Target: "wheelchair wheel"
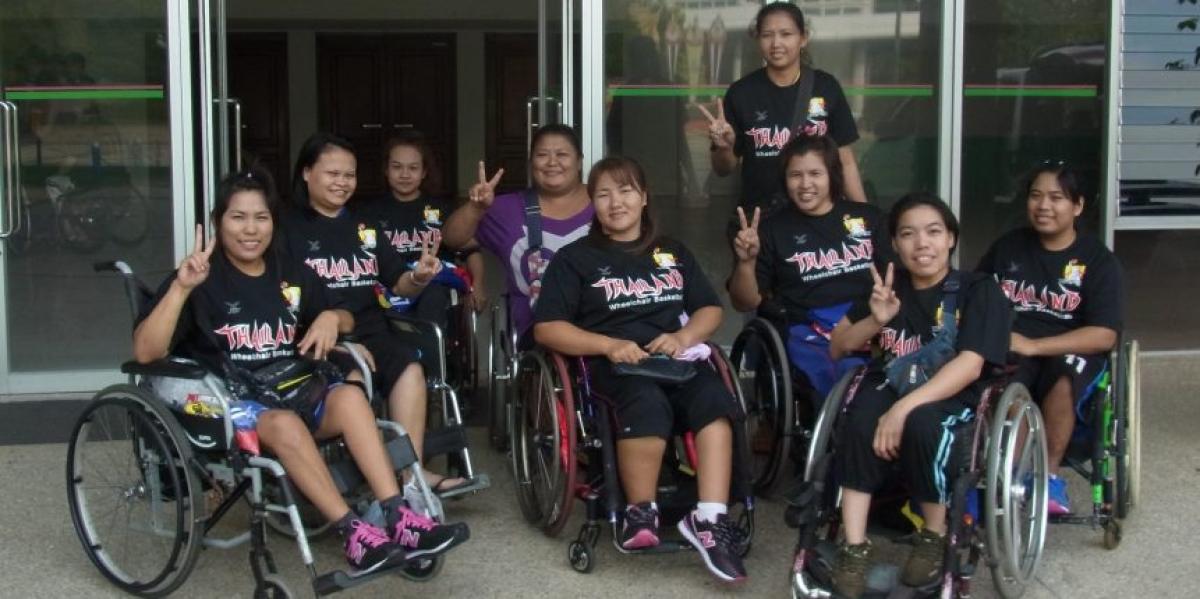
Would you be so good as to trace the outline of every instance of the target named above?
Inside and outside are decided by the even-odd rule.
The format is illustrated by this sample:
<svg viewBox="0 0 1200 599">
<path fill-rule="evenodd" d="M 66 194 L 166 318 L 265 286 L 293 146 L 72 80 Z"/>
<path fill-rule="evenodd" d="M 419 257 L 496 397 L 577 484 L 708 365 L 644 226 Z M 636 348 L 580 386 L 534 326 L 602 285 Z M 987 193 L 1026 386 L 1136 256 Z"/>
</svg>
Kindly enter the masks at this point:
<svg viewBox="0 0 1200 599">
<path fill-rule="evenodd" d="M 825 468 L 828 464 L 828 455 L 832 450 L 833 430 L 839 413 L 845 402 L 846 395 L 863 369 L 859 368 L 846 373 L 835 385 L 827 396 L 810 435 L 804 467 L 804 481 L 809 482 L 825 478 Z"/>
<path fill-rule="evenodd" d="M 113 211 L 110 216 L 109 231 L 112 240 L 119 245 L 127 247 L 137 245 L 145 239 L 148 231 L 148 208 L 146 199 L 135 186 L 131 185 L 119 189 L 111 190 L 107 202 Z M 121 195 L 116 197 L 113 192 Z"/>
<path fill-rule="evenodd" d="M 1139 349 L 1137 340 L 1125 343 L 1115 362 L 1117 366 L 1117 375 L 1114 406 L 1116 469 L 1116 518 L 1125 519 L 1137 503 L 1139 495 L 1141 463 Z"/>
<path fill-rule="evenodd" d="M 991 412 L 986 457 L 984 523 L 994 586 L 1003 597 L 1016 597 L 1022 594 L 1033 577 L 1043 550 L 1047 520 L 1047 451 L 1044 427 L 1039 409 L 1031 400 L 1028 390 L 1021 384 L 1009 384 Z"/>
<path fill-rule="evenodd" d="M 557 536 L 568 521 L 574 501 L 574 483 L 576 476 L 575 446 L 576 438 L 574 399 L 571 379 L 565 361 L 559 356 L 530 351 L 521 357 L 519 369 L 519 395 L 513 406 L 514 413 L 511 451 L 519 501 L 524 515 L 529 522 L 538 524 L 547 536 Z"/>
<path fill-rule="evenodd" d="M 751 322 L 735 340 L 731 352 L 731 359 L 740 380 L 745 380 L 749 391 L 745 398 L 747 435 L 751 458 L 751 477 L 756 492 L 761 495 L 767 495 L 778 481 L 780 472 L 790 456 L 793 431 L 794 410 L 790 372 L 783 343 L 778 333 L 767 320 L 759 318 Z"/>
<path fill-rule="evenodd" d="M 268 574 L 263 576 L 261 583 L 254 593 L 254 599 L 292 599 L 294 595 L 286 584 L 282 577 L 276 574 Z"/>
<path fill-rule="evenodd" d="M 78 253 L 92 253 L 99 249 L 104 243 L 108 233 L 106 220 L 107 208 L 94 193 L 83 192 L 81 193 L 69 193 L 60 199 L 60 208 L 55 220 L 60 239 L 65 246 Z"/>
<path fill-rule="evenodd" d="M 329 537 L 333 532 L 333 523 L 329 521 L 310 503 L 299 494 L 297 508 L 300 514 L 304 529 L 304 536 L 311 542 Z M 269 511 L 264 520 L 270 530 L 287 538 L 296 538 L 296 533 L 293 529 L 288 514 Z"/>
<path fill-rule="evenodd" d="M 441 570 L 444 563 L 443 555 L 438 555 L 433 557 L 418 559 L 406 564 L 402 567 L 398 569 L 398 574 L 405 579 L 416 582 L 426 582 L 436 577 Z"/>
<path fill-rule="evenodd" d="M 506 318 L 503 305 L 495 305 L 492 309 L 492 314 L 487 359 L 489 411 L 489 437 L 491 444 L 495 449 L 503 451 L 509 447 L 510 390 L 516 370 L 511 367 L 514 363 L 515 349 L 509 345 L 509 337 L 503 325 Z"/>
<path fill-rule="evenodd" d="M 74 528 L 90 560 L 109 581 L 128 593 L 152 598 L 168 594 L 184 583 L 198 557 L 203 535 L 204 504 L 190 446 L 177 421 L 158 400 L 135 386 L 116 385 L 99 392 L 77 420 L 69 443 L 66 469 L 68 498 Z"/>
</svg>

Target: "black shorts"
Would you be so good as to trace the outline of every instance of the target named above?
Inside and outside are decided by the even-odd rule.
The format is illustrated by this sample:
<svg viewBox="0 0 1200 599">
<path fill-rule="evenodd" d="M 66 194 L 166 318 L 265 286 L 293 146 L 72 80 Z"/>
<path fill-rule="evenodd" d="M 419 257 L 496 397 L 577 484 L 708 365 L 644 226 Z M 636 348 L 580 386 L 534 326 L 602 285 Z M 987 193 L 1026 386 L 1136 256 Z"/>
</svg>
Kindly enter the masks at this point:
<svg viewBox="0 0 1200 599">
<path fill-rule="evenodd" d="M 1035 401 L 1040 404 L 1059 379 L 1066 376 L 1072 384 L 1073 403 L 1077 406 L 1092 394 L 1107 366 L 1109 354 L 1069 354 L 1064 356 L 1036 357 L 1021 357 L 1013 381 L 1022 383 L 1028 388 Z"/>
<path fill-rule="evenodd" d="M 600 357 L 587 360 L 591 390 L 615 404 L 617 439 L 648 437 L 669 439 L 678 432 L 690 431 L 697 432 L 717 419 L 727 418 L 733 421 L 738 419 L 739 414 L 735 407 L 735 401 L 719 376 L 706 365 L 698 365 L 695 376 L 685 383 L 678 385 L 662 384 L 642 376 L 619 376 L 613 373 L 611 362 L 606 358 Z"/>
<path fill-rule="evenodd" d="M 384 396 L 388 395 L 397 381 L 410 364 L 418 361 L 419 355 L 416 349 L 404 344 L 400 338 L 386 330 L 381 332 L 359 336 L 357 341 L 370 351 L 374 359 L 376 368 L 372 380 L 375 389 Z M 347 375 L 358 366 L 349 355 L 343 352 L 330 352 L 329 360 L 335 364 Z"/>
</svg>

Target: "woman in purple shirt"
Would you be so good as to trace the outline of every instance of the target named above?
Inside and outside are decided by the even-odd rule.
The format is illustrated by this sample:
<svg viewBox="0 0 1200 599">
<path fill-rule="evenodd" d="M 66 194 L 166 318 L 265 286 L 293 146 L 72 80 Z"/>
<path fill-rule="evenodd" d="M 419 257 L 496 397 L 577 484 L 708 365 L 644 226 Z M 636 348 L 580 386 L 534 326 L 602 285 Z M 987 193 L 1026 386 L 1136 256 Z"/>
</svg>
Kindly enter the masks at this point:
<svg viewBox="0 0 1200 599">
<path fill-rule="evenodd" d="M 594 211 L 581 177 L 582 157 L 581 144 L 575 131 L 567 125 L 555 124 L 542 127 L 532 137 L 530 164 L 534 188 L 497 196 L 494 190 L 505 172 L 501 168 L 491 179 L 487 178 L 483 161 L 479 165 L 479 182 L 469 190 L 470 202 L 452 214 L 442 229 L 443 241 L 448 247 L 457 248 L 468 244 L 472 239 L 499 258 L 504 267 L 512 321 L 523 340 L 532 322 L 532 306 L 540 289 L 540 278 L 554 253 L 563 246 L 587 234 Z"/>
</svg>

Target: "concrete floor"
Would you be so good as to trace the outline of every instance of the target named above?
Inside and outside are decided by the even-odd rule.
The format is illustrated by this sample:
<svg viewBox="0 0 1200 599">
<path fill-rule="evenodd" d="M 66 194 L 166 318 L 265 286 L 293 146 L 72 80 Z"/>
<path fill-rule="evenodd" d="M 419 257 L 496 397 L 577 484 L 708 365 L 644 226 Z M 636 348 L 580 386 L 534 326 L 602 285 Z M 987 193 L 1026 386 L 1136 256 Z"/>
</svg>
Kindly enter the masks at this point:
<svg viewBox="0 0 1200 599">
<path fill-rule="evenodd" d="M 441 574 L 431 582 L 420 584 L 388 577 L 342 595 L 348 597 L 381 597 L 408 594 L 443 597 L 615 597 L 632 595 L 648 597 L 753 596 L 787 597 L 789 561 L 793 532 L 782 525 L 780 503 L 761 501 L 755 543 L 747 564 L 752 579 L 738 590 L 723 590 L 705 573 L 695 553 L 636 557 L 618 555 L 603 536 L 595 571 L 588 575 L 575 574 L 566 563 L 566 546 L 578 525 L 571 523 L 561 538 L 551 539 L 528 527 L 521 519 L 503 457 L 483 447 L 481 431 L 475 430 L 478 461 L 495 483 L 489 491 L 447 505 L 452 518 L 470 522 L 473 540 L 451 553 Z M 1126 524 L 1124 544 L 1112 552 L 1102 548 L 1100 532 L 1083 527 L 1052 526 L 1036 584 L 1028 590 L 1026 597 L 1195 597 L 1200 563 L 1194 540 L 1200 537 L 1200 520 L 1195 515 L 1200 479 L 1200 448 L 1194 431 L 1200 420 L 1200 380 L 1185 381 L 1175 375 L 1195 367 L 1195 358 L 1172 357 L 1147 360 L 1144 365 L 1142 502 Z M 63 474 L 66 447 L 62 444 L 0 446 L 0 485 L 4 507 L 0 512 L 0 597 L 103 597 L 119 595 L 86 558 L 73 531 L 65 498 Z M 252 583 L 244 549 L 205 551 L 178 597 L 251 597 Z M 308 596 L 308 585 L 291 541 L 272 535 L 270 543 L 293 590 Z M 341 565 L 339 544 L 331 540 L 317 544 L 318 565 Z M 986 573 L 975 580 L 975 596 L 995 596 Z M 902 556 L 903 551 L 884 540 L 877 542 L 884 554 Z M 1073 485 L 1077 509 L 1088 495 L 1080 484 Z M 236 523 L 242 515 L 234 513 L 228 521 Z"/>
</svg>

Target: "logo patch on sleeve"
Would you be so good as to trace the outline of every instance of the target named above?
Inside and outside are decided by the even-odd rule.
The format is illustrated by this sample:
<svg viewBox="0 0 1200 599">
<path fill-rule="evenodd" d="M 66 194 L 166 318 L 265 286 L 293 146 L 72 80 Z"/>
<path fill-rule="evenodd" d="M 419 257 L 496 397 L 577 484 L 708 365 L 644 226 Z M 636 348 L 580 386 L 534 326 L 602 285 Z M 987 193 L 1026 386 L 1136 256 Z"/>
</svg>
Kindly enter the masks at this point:
<svg viewBox="0 0 1200 599">
<path fill-rule="evenodd" d="M 1071 259 L 1064 268 L 1063 275 L 1063 283 L 1077 286 L 1081 285 L 1086 269 L 1086 265 L 1082 264 L 1076 259 Z"/>
</svg>

